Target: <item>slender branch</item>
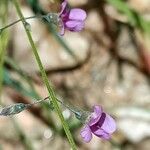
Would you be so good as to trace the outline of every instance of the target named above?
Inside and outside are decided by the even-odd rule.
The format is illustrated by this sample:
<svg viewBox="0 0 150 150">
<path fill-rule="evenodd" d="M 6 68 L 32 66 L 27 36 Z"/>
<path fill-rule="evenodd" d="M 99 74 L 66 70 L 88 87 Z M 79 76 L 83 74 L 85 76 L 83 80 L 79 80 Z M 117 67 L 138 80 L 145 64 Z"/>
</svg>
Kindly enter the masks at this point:
<svg viewBox="0 0 150 150">
<path fill-rule="evenodd" d="M 37 118 L 43 122 L 48 126 L 49 126 L 55 131 L 57 130 L 55 126 L 54 127 L 54 123 L 50 120 L 52 119 L 49 119 L 45 118 L 45 117 L 42 112 L 42 108 L 40 107 L 30 107 L 29 110 L 31 113 L 33 115 Z M 31 102 L 27 99 L 29 98 L 23 97 L 18 91 L 17 93 L 14 89 L 10 88 L 7 88 L 7 90 L 9 94 L 9 95 L 14 102 L 17 103 L 21 103 L 28 104 Z"/>
<path fill-rule="evenodd" d="M 33 51 L 35 57 L 37 62 L 40 69 L 41 74 L 43 79 L 43 81 L 46 86 L 49 93 L 49 95 L 51 99 L 55 109 L 56 110 L 58 115 L 60 119 L 66 134 L 69 141 L 70 145 L 71 146 L 73 150 L 76 150 L 76 146 L 75 144 L 72 136 L 67 123 L 66 122 L 62 114 L 58 104 L 57 101 L 57 99 L 53 90 L 52 86 L 50 84 L 44 68 L 40 58 L 36 47 L 32 38 L 32 36 L 30 32 L 26 26 L 25 23 L 25 19 L 21 11 L 19 4 L 17 0 L 13 0 L 15 6 L 18 14 L 20 18 L 23 18 L 22 21 L 23 24 L 27 35 Z"/>
<path fill-rule="evenodd" d="M 6 52 L 7 45 L 8 41 L 8 32 L 6 32 L 0 35 L 0 96 L 1 94 L 3 83 L 3 75 L 4 71 L 3 73 L 4 60 Z M 5 23 L 7 19 L 6 19 L 8 15 L 8 7 L 7 3 L 2 2 L 2 4 L 0 4 L 1 5 L 0 9 L 2 9 L 3 7 L 4 11 L 4 16 L 3 14 L 1 19 L 0 17 L 0 22 L 1 20 L 3 25 Z"/>
<path fill-rule="evenodd" d="M 15 104 L 8 106 L 7 106 L 2 109 L 8 108 L 12 106 L 14 106 L 18 104 L 20 104 L 20 100 L 23 105 L 24 103 L 25 109 L 20 109 L 22 110 L 16 113 L 16 111 L 13 115 L 16 114 L 17 114 L 24 110 L 30 108 L 28 109 L 32 108 L 31 111 L 33 114 L 37 114 L 35 115 L 39 117 L 41 116 L 40 114 L 41 110 L 39 108 L 35 111 L 34 107 L 32 107 L 32 106 L 40 103 L 49 99 L 50 99 L 50 102 L 52 102 L 52 101 L 49 96 L 48 96 L 43 99 L 38 100 L 38 99 L 35 101 L 31 103 L 26 99 L 11 89 L 10 89 L 9 93 L 13 93 L 9 95 L 11 95 L 14 102 L 16 102 Z M 77 116 L 81 115 L 81 110 L 77 108 L 64 103 L 60 100 L 57 98 L 57 101 L 66 108 L 68 109 Z M 9 114 L 10 115 L 12 115 L 12 114 L 13 113 Z M 82 112 L 84 112 L 83 109 Z M 43 121 L 43 116 L 42 119 Z M 45 123 L 45 120 L 44 121 Z M 47 125 L 47 122 L 46 123 Z"/>
<path fill-rule="evenodd" d="M 9 24 L 2 28 L 0 28 L 0 32 L 2 32 L 6 29 L 18 23 L 18 22 L 27 20 L 37 18 L 42 18 L 46 16 L 44 15 L 35 15 L 33 16 L 28 17 L 24 18 L 21 18 Z"/>
</svg>

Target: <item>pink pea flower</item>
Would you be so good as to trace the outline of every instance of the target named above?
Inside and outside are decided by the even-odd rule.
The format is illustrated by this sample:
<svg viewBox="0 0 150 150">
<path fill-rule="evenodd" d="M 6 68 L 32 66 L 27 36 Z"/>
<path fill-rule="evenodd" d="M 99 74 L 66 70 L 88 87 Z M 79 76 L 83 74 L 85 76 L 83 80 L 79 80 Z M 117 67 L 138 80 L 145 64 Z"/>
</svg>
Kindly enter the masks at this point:
<svg viewBox="0 0 150 150">
<path fill-rule="evenodd" d="M 81 136 L 85 142 L 90 142 L 92 138 L 92 134 L 93 134 L 101 138 L 106 140 L 110 139 L 111 135 L 116 129 L 116 125 L 115 121 L 111 116 L 104 112 L 103 111 L 101 107 L 99 106 L 94 106 L 94 112 L 92 113 L 91 114 L 88 122 L 81 131 L 81 133 L 80 131 Z"/>
<path fill-rule="evenodd" d="M 65 1 L 61 4 L 61 10 L 59 14 L 60 23 L 61 29 L 60 35 L 64 35 L 65 31 L 65 29 L 66 29 L 73 32 L 77 32 L 81 31 L 84 27 L 84 22 L 87 16 L 85 11 L 81 9 L 77 8 L 71 9 L 69 9 L 68 5 L 67 0 L 63 0 Z"/>
</svg>

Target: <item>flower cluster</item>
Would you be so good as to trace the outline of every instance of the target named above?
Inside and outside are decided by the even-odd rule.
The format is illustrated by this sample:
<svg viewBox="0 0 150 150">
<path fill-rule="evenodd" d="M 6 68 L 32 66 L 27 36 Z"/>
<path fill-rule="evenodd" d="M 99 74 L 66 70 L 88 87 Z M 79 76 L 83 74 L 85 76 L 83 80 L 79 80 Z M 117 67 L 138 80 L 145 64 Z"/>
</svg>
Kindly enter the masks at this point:
<svg viewBox="0 0 150 150">
<path fill-rule="evenodd" d="M 115 132 L 116 128 L 116 124 L 114 119 L 109 115 L 103 111 L 102 107 L 98 106 L 99 105 L 94 106 L 94 110 L 91 114 L 90 112 L 77 109 L 78 108 L 68 106 L 58 99 L 56 99 L 56 100 L 75 114 L 76 118 L 77 118 L 82 122 L 86 122 L 85 126 L 83 128 L 80 133 L 82 138 L 86 142 L 90 142 L 93 134 L 101 138 L 106 140 L 110 139 L 111 135 Z M 49 13 L 46 15 L 39 16 L 45 19 L 50 23 L 52 23 L 57 25 L 59 24 L 61 28 L 61 33 L 59 34 L 64 35 L 66 29 L 73 32 L 77 32 L 81 31 L 84 27 L 84 22 L 87 16 L 85 11 L 81 9 L 78 8 L 70 9 L 68 5 L 67 0 L 63 0 L 65 1 L 61 4 L 61 10 L 59 14 L 55 13 Z M 50 97 L 49 96 L 44 99 L 30 104 L 18 103 L 8 106 L 4 107 L 0 109 L 0 116 L 8 116 L 15 115 L 32 106 L 33 105 L 43 102 L 45 100 L 49 99 Z M 21 19 L 18 20 L 0 29 L 0 33 L 7 28 L 23 20 Z M 25 21 L 26 30 L 28 28 L 30 31 L 30 25 L 26 22 Z M 24 18 L 25 20 L 35 18 L 38 16 L 33 16 L 31 17 Z"/>
<path fill-rule="evenodd" d="M 101 138 L 106 140 L 110 139 L 111 135 L 116 129 L 116 125 L 115 121 L 111 116 L 104 112 L 103 111 L 101 107 L 99 106 L 94 106 L 94 112 L 92 113 L 91 114 L 87 123 L 81 131 L 81 136 L 85 142 L 90 142 L 92 138 L 92 134 L 93 134 Z"/>
<path fill-rule="evenodd" d="M 61 31 L 60 34 L 63 35 L 64 35 L 65 31 L 65 29 L 66 29 L 73 32 L 77 32 L 81 31 L 84 27 L 84 22 L 87 16 L 85 11 L 81 9 L 77 8 L 69 9 L 69 7 L 66 0 L 64 0 L 64 1 L 61 5 L 61 10 L 59 14 L 59 22 L 61 27 Z"/>
<path fill-rule="evenodd" d="M 25 22 L 24 22 L 27 28 L 30 30 L 30 26 L 26 21 L 26 20 L 36 18 L 41 18 L 45 19 L 48 23 L 52 23 L 56 25 L 60 26 L 61 30 L 60 35 L 64 35 L 66 29 L 73 32 L 77 32 L 81 31 L 84 27 L 84 22 L 87 16 L 85 11 L 81 9 L 77 8 L 70 9 L 68 5 L 68 4 L 67 0 L 64 0 L 62 4 L 61 5 L 61 11 L 58 13 L 51 13 L 51 12 L 45 15 L 35 16 L 28 17 L 24 18 L 25 20 Z M 2 28 L 0 28 L 0 34 L 7 28 L 8 28 L 21 21 L 22 21 L 22 19 L 18 19 L 20 20 L 15 21 L 12 23 Z"/>
</svg>

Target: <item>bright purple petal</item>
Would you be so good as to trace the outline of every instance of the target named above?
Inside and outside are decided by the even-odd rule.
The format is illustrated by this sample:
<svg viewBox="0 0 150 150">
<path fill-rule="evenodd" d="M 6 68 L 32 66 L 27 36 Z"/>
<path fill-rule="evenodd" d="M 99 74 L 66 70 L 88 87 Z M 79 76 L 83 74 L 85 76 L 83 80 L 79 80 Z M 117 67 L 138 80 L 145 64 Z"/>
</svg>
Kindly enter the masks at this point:
<svg viewBox="0 0 150 150">
<path fill-rule="evenodd" d="M 102 107 L 97 105 L 95 106 L 94 107 L 94 111 L 91 115 L 91 118 L 88 124 L 91 126 L 97 123 L 99 120 L 102 114 Z"/>
<path fill-rule="evenodd" d="M 96 131 L 92 133 L 99 137 L 106 140 L 110 139 L 111 135 L 112 134 L 109 134 L 103 130 L 101 129 L 96 129 L 98 130 L 94 130 Z"/>
<path fill-rule="evenodd" d="M 64 35 L 65 29 L 68 29 L 70 31 L 77 32 L 81 31 L 84 27 L 84 20 L 85 20 L 87 16 L 85 11 L 81 9 L 78 8 L 72 9 L 71 10 L 68 6 L 68 4 L 67 0 L 63 0 L 65 1 L 61 4 L 61 10 L 59 14 L 59 20 L 61 20 L 63 24 L 63 26 L 62 26 L 60 35 Z"/>
<path fill-rule="evenodd" d="M 90 142 L 92 138 L 92 133 L 89 127 L 89 126 L 86 125 L 81 131 L 80 134 L 84 141 L 86 142 Z"/>
<path fill-rule="evenodd" d="M 81 31 L 84 27 L 84 22 L 78 21 L 68 21 L 65 23 L 65 27 L 69 30 L 72 31 L 76 31 L 74 32 L 78 31 L 76 32 Z"/>
<path fill-rule="evenodd" d="M 104 131 L 110 134 L 112 134 L 116 129 L 116 125 L 115 121 L 110 115 L 106 114 L 106 117 L 104 122 L 102 126 L 101 127 Z"/>
<path fill-rule="evenodd" d="M 61 10 L 59 14 L 59 15 L 63 14 L 67 6 L 67 1 L 65 0 L 64 1 L 61 5 Z"/>
<path fill-rule="evenodd" d="M 72 8 L 69 14 L 69 19 L 72 20 L 84 21 L 85 20 L 87 16 L 85 11 L 81 9 L 75 8 L 73 10 Z"/>
</svg>

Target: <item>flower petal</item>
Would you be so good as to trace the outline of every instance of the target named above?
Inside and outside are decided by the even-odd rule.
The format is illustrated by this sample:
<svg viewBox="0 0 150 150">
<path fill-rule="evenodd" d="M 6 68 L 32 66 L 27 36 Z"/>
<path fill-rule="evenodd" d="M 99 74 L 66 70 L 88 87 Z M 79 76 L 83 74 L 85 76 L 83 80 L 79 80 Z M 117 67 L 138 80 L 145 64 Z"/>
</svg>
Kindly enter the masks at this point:
<svg viewBox="0 0 150 150">
<path fill-rule="evenodd" d="M 115 121 L 110 115 L 106 114 L 106 117 L 104 122 L 102 126 L 101 127 L 104 131 L 110 134 L 112 134 L 116 129 L 116 122 Z"/>
<path fill-rule="evenodd" d="M 102 107 L 97 105 L 94 106 L 94 111 L 91 115 L 91 118 L 88 124 L 91 126 L 92 126 L 98 122 L 102 114 Z"/>
<path fill-rule="evenodd" d="M 65 0 L 64 1 L 61 5 L 61 10 L 59 14 L 59 16 L 64 13 L 65 10 L 67 6 L 67 1 Z"/>
<path fill-rule="evenodd" d="M 84 27 L 84 22 L 80 21 L 67 21 L 65 24 L 65 26 L 68 30 L 77 32 L 82 30 Z"/>
<path fill-rule="evenodd" d="M 71 9 L 69 15 L 69 19 L 72 20 L 84 21 L 85 20 L 87 16 L 85 11 L 81 9 L 77 8 L 73 8 L 75 9 Z"/>
<path fill-rule="evenodd" d="M 89 127 L 89 126 L 86 125 L 81 131 L 80 134 L 84 141 L 86 142 L 90 142 L 92 138 L 92 133 Z"/>
<path fill-rule="evenodd" d="M 101 129 L 98 129 L 93 132 L 92 133 L 97 136 L 101 138 L 106 140 L 110 139 L 111 135 L 111 134 L 106 133 L 105 131 Z"/>
</svg>

